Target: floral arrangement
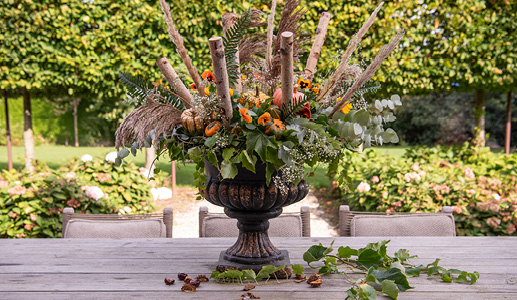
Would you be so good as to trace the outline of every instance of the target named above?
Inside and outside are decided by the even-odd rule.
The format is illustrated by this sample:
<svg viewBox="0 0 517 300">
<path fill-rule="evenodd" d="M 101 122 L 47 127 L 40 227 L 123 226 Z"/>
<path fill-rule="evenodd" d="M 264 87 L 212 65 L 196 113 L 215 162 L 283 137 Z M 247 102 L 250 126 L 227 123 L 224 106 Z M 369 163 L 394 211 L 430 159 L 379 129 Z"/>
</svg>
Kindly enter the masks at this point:
<svg viewBox="0 0 517 300">
<path fill-rule="evenodd" d="M 335 71 L 325 78 L 316 76 L 316 66 L 325 38 L 331 14 L 322 13 L 311 49 L 304 71 L 295 72 L 295 63 L 299 65 L 300 52 L 310 39 L 300 29 L 298 23 L 306 11 L 297 0 L 286 0 L 276 32 L 274 24 L 276 1 L 272 0 L 271 11 L 265 22 L 263 12 L 250 9 L 241 16 L 230 12 L 223 15 L 223 37 L 214 37 L 209 40 L 213 69 L 204 71 L 201 76 L 191 62 L 181 38 L 175 27 L 168 7 L 164 0 L 160 0 L 169 34 L 193 82 L 188 89 L 166 58 L 159 59 L 157 64 L 171 88 L 155 83 L 149 83 L 138 77 L 120 73 L 120 78 L 128 90 L 128 99 L 141 105 L 125 118 L 116 133 L 117 163 L 131 153 L 135 155 L 138 148 L 155 146 L 157 150 L 157 159 L 163 154 L 172 160 L 191 161 L 197 163 L 196 184 L 202 189 L 205 182 L 204 165 L 206 160 L 219 168 L 222 178 L 234 178 L 238 172 L 238 164 L 255 173 L 256 164 L 265 164 L 267 184 L 273 183 L 282 191 L 286 191 L 289 182 L 297 183 L 303 178 L 312 174 L 311 169 L 320 164 L 328 165 L 329 172 L 335 172 L 344 151 L 380 144 L 399 141 L 397 135 L 392 129 L 384 129 L 383 125 L 396 120 L 391 110 L 401 103 L 398 95 L 368 103 L 363 95 L 377 91 L 380 85 L 371 79 L 385 58 L 397 47 L 405 32 L 398 32 L 366 68 L 351 63 L 351 57 L 384 3 L 378 6 L 368 20 L 351 40 Z M 266 33 L 259 31 L 262 26 L 266 26 Z M 249 28 L 256 28 L 249 34 Z"/>
</svg>

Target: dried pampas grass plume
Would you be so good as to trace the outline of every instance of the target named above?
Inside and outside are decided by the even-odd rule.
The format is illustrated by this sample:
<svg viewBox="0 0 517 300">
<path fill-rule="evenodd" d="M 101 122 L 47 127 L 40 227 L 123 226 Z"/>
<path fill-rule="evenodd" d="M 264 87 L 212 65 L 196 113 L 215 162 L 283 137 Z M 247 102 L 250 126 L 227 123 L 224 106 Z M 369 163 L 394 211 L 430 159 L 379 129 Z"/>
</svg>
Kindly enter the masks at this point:
<svg viewBox="0 0 517 300">
<path fill-rule="evenodd" d="M 115 134 L 116 139 L 115 146 L 118 150 L 125 147 L 126 144 L 132 143 L 136 140 L 140 148 L 144 147 L 147 136 L 153 129 L 157 137 L 171 133 L 176 125 L 181 124 L 181 111 L 168 104 L 160 103 L 153 101 L 154 97 L 159 97 L 161 96 L 152 94 L 147 96 L 147 104 L 139 107 L 130 113 L 123 121 L 117 130 Z M 154 145 L 158 148 L 158 143 Z"/>
</svg>

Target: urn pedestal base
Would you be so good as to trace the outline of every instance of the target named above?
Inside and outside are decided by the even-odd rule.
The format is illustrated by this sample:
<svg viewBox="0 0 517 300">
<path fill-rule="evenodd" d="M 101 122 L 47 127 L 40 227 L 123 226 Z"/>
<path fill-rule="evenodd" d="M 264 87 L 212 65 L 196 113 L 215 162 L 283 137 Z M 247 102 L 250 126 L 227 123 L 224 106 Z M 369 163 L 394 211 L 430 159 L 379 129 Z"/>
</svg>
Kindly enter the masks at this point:
<svg viewBox="0 0 517 300">
<path fill-rule="evenodd" d="M 290 183 L 281 190 L 272 182 L 267 186 L 266 181 L 266 164 L 256 164 L 254 173 L 237 164 L 238 174 L 234 179 L 226 179 L 222 180 L 218 168 L 205 161 L 205 171 L 207 178 L 205 189 L 200 190 L 206 200 L 215 205 L 225 207 L 225 215 L 238 220 L 239 235 L 235 244 L 226 250 L 221 252 L 218 263 L 217 270 L 222 272 L 228 269 L 252 269 L 256 272 L 260 271 L 263 266 L 270 265 L 278 267 L 285 264 L 285 272 L 280 271 L 274 274 L 278 278 L 287 278 L 291 276 L 289 256 L 287 251 L 281 251 L 273 245 L 268 236 L 269 219 L 278 217 L 282 212 L 282 207 L 295 203 L 303 199 L 308 194 L 309 188 L 307 182 L 303 180 L 297 184 Z M 275 172 L 272 176 L 276 176 Z"/>
</svg>

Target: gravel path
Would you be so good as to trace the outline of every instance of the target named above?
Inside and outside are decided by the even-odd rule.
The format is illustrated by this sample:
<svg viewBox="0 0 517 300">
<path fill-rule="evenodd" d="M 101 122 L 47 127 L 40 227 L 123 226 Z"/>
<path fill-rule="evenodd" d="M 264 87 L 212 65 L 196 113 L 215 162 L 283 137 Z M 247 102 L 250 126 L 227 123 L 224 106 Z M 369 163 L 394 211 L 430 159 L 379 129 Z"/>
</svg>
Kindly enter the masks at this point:
<svg viewBox="0 0 517 300">
<path fill-rule="evenodd" d="M 185 187 L 178 187 L 175 192 L 173 199 L 161 200 L 157 200 L 155 204 L 160 210 L 164 207 L 173 207 L 173 238 L 186 238 L 199 237 L 199 220 L 198 215 L 200 206 L 207 206 L 210 212 L 222 213 L 224 208 L 212 204 L 204 200 L 200 201 L 196 200 L 196 189 Z M 329 219 L 325 212 L 321 209 L 317 199 L 311 191 L 306 198 L 299 202 L 284 208 L 284 212 L 299 212 L 301 206 L 309 206 L 311 214 L 311 237 L 329 237 L 338 236 L 336 229 L 329 223 Z"/>
</svg>

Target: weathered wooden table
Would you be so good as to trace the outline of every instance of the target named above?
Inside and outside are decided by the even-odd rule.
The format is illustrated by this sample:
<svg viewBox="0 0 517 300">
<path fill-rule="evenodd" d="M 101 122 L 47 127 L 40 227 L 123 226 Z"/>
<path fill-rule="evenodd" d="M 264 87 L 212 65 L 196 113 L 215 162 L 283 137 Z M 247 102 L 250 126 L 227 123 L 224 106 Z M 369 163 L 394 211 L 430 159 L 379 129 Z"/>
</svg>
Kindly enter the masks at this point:
<svg viewBox="0 0 517 300">
<path fill-rule="evenodd" d="M 209 276 L 217 261 L 220 251 L 228 247 L 234 242 L 234 238 L 188 239 L 40 239 L 22 239 L 0 240 L 0 299 L 238 299 L 242 293 L 243 285 L 234 284 L 204 283 L 193 293 L 180 292 L 181 285 L 175 276 L 179 272 L 185 272 L 191 275 L 205 274 Z M 412 260 L 416 264 L 428 264 L 441 257 L 440 265 L 449 268 L 456 268 L 470 272 L 477 271 L 481 274 L 479 281 L 473 285 L 443 282 L 423 276 L 408 280 L 414 289 L 401 293 L 398 299 L 517 299 L 517 238 L 505 237 L 393 237 L 388 245 L 388 255 L 403 247 L 419 258 Z M 344 299 L 346 290 L 351 288 L 342 275 L 323 276 L 324 284 L 318 288 L 311 288 L 307 283 L 270 283 L 257 286 L 252 292 L 263 299 Z M 303 264 L 302 255 L 311 245 L 321 243 L 328 246 L 334 238 L 272 238 L 273 243 L 281 249 L 289 250 L 291 262 Z M 335 248 L 348 245 L 353 248 L 360 248 L 371 242 L 376 242 L 386 238 L 341 238 L 336 238 Z M 164 284 L 164 277 L 174 277 L 177 282 L 170 286 Z"/>
</svg>

